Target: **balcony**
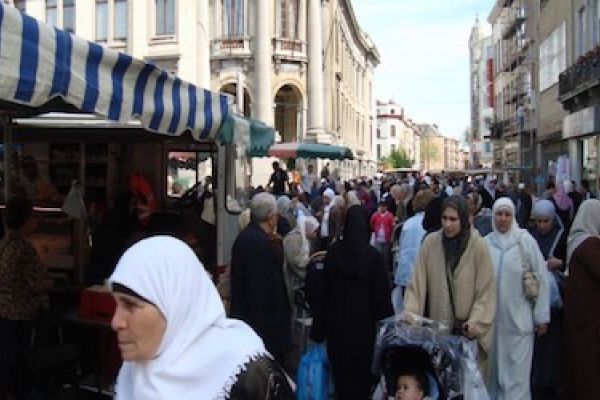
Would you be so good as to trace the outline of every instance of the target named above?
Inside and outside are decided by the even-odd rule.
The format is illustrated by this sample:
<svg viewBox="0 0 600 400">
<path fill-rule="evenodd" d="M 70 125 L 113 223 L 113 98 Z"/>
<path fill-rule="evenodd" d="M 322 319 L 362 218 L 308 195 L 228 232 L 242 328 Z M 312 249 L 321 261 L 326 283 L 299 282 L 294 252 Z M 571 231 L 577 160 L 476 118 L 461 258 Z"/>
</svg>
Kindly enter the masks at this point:
<svg viewBox="0 0 600 400">
<path fill-rule="evenodd" d="M 280 38 L 273 38 L 272 44 L 273 48 L 273 56 L 276 61 L 288 61 L 306 63 L 307 61 L 307 46 L 306 42 L 294 39 Z"/>
<path fill-rule="evenodd" d="M 519 27 L 526 22 L 527 18 L 527 10 L 524 6 L 511 11 L 510 20 L 505 28 L 502 32 L 502 39 L 507 40 L 509 39 L 517 33 Z"/>
<path fill-rule="evenodd" d="M 593 50 L 578 58 L 576 62 L 559 75 L 559 99 L 563 105 L 574 98 L 587 92 L 592 89 L 600 87 L 600 46 L 596 46 Z"/>
<path fill-rule="evenodd" d="M 250 38 L 246 37 L 229 37 L 225 38 L 219 38 L 211 40 L 211 58 L 216 59 L 250 58 L 251 54 L 250 43 Z"/>
</svg>

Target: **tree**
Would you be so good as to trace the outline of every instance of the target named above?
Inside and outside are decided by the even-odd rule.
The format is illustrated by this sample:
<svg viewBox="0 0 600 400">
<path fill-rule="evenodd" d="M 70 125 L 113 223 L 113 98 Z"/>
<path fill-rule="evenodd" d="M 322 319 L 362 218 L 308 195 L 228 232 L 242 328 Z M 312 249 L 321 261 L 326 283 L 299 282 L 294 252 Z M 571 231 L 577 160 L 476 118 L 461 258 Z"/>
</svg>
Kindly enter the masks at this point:
<svg viewBox="0 0 600 400">
<path fill-rule="evenodd" d="M 384 158 L 384 162 L 392 168 L 408 168 L 412 167 L 414 161 L 409 159 L 406 153 L 402 148 L 398 150 L 393 150 L 388 157 Z"/>
</svg>

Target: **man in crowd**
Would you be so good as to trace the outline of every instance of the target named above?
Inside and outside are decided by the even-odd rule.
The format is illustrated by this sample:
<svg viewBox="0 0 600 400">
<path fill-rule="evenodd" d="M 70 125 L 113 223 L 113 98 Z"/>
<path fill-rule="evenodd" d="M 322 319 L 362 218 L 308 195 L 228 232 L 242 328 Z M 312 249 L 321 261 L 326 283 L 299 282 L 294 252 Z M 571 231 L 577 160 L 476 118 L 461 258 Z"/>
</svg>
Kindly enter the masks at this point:
<svg viewBox="0 0 600 400">
<path fill-rule="evenodd" d="M 286 183 L 289 187 L 289 178 L 287 172 L 282 169 L 276 160 L 272 165 L 274 171 L 271 176 L 267 186 L 272 188 L 272 195 L 279 196 L 285 194 L 285 189 Z"/>
<path fill-rule="evenodd" d="M 251 200 L 251 222 L 239 235 L 233 244 L 231 267 L 231 317 L 241 319 L 250 325 L 264 341 L 267 349 L 281 365 L 286 366 L 285 356 L 291 345 L 291 337 L 290 324 L 291 314 L 283 270 L 283 249 L 281 237 L 276 234 L 278 217 L 276 201 L 273 195 L 266 193 L 259 193 Z"/>
</svg>

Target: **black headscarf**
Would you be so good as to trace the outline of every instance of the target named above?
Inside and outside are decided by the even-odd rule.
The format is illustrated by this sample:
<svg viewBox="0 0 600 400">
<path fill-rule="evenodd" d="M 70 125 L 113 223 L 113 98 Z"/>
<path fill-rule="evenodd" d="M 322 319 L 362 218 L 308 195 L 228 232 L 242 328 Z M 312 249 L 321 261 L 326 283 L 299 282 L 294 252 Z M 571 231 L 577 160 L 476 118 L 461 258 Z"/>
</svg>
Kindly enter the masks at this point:
<svg viewBox="0 0 600 400">
<path fill-rule="evenodd" d="M 454 195 L 444 199 L 442 206 L 442 214 L 446 208 L 451 208 L 457 211 L 459 217 L 461 230 L 455 237 L 451 238 L 446 237 L 446 235 L 442 233 L 442 238 L 445 256 L 446 265 L 454 270 L 460 261 L 460 259 L 466 248 L 470 237 L 470 228 L 468 204 L 464 198 L 458 195 Z"/>
<path fill-rule="evenodd" d="M 341 244 L 342 250 L 340 264 L 344 272 L 348 274 L 358 276 L 363 274 L 366 270 L 366 259 L 369 247 L 370 232 L 368 216 L 364 208 L 360 205 L 356 205 L 349 208 L 346 215 Z"/>
</svg>

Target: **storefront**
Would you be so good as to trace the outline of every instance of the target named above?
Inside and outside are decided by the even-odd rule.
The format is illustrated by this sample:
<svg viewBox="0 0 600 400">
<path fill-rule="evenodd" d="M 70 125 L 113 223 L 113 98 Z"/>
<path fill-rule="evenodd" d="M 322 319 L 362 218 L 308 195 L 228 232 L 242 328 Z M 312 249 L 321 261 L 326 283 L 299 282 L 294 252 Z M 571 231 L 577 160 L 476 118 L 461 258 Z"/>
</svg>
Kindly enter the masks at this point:
<svg viewBox="0 0 600 400">
<path fill-rule="evenodd" d="M 568 151 L 570 162 L 571 178 L 577 182 L 586 179 L 590 182 L 590 189 L 595 192 L 598 190 L 598 178 L 600 170 L 600 160 L 598 156 L 598 151 L 600 147 L 600 105 L 593 105 L 582 110 L 571 114 L 565 117 L 563 121 L 563 139 L 568 141 Z"/>
</svg>

